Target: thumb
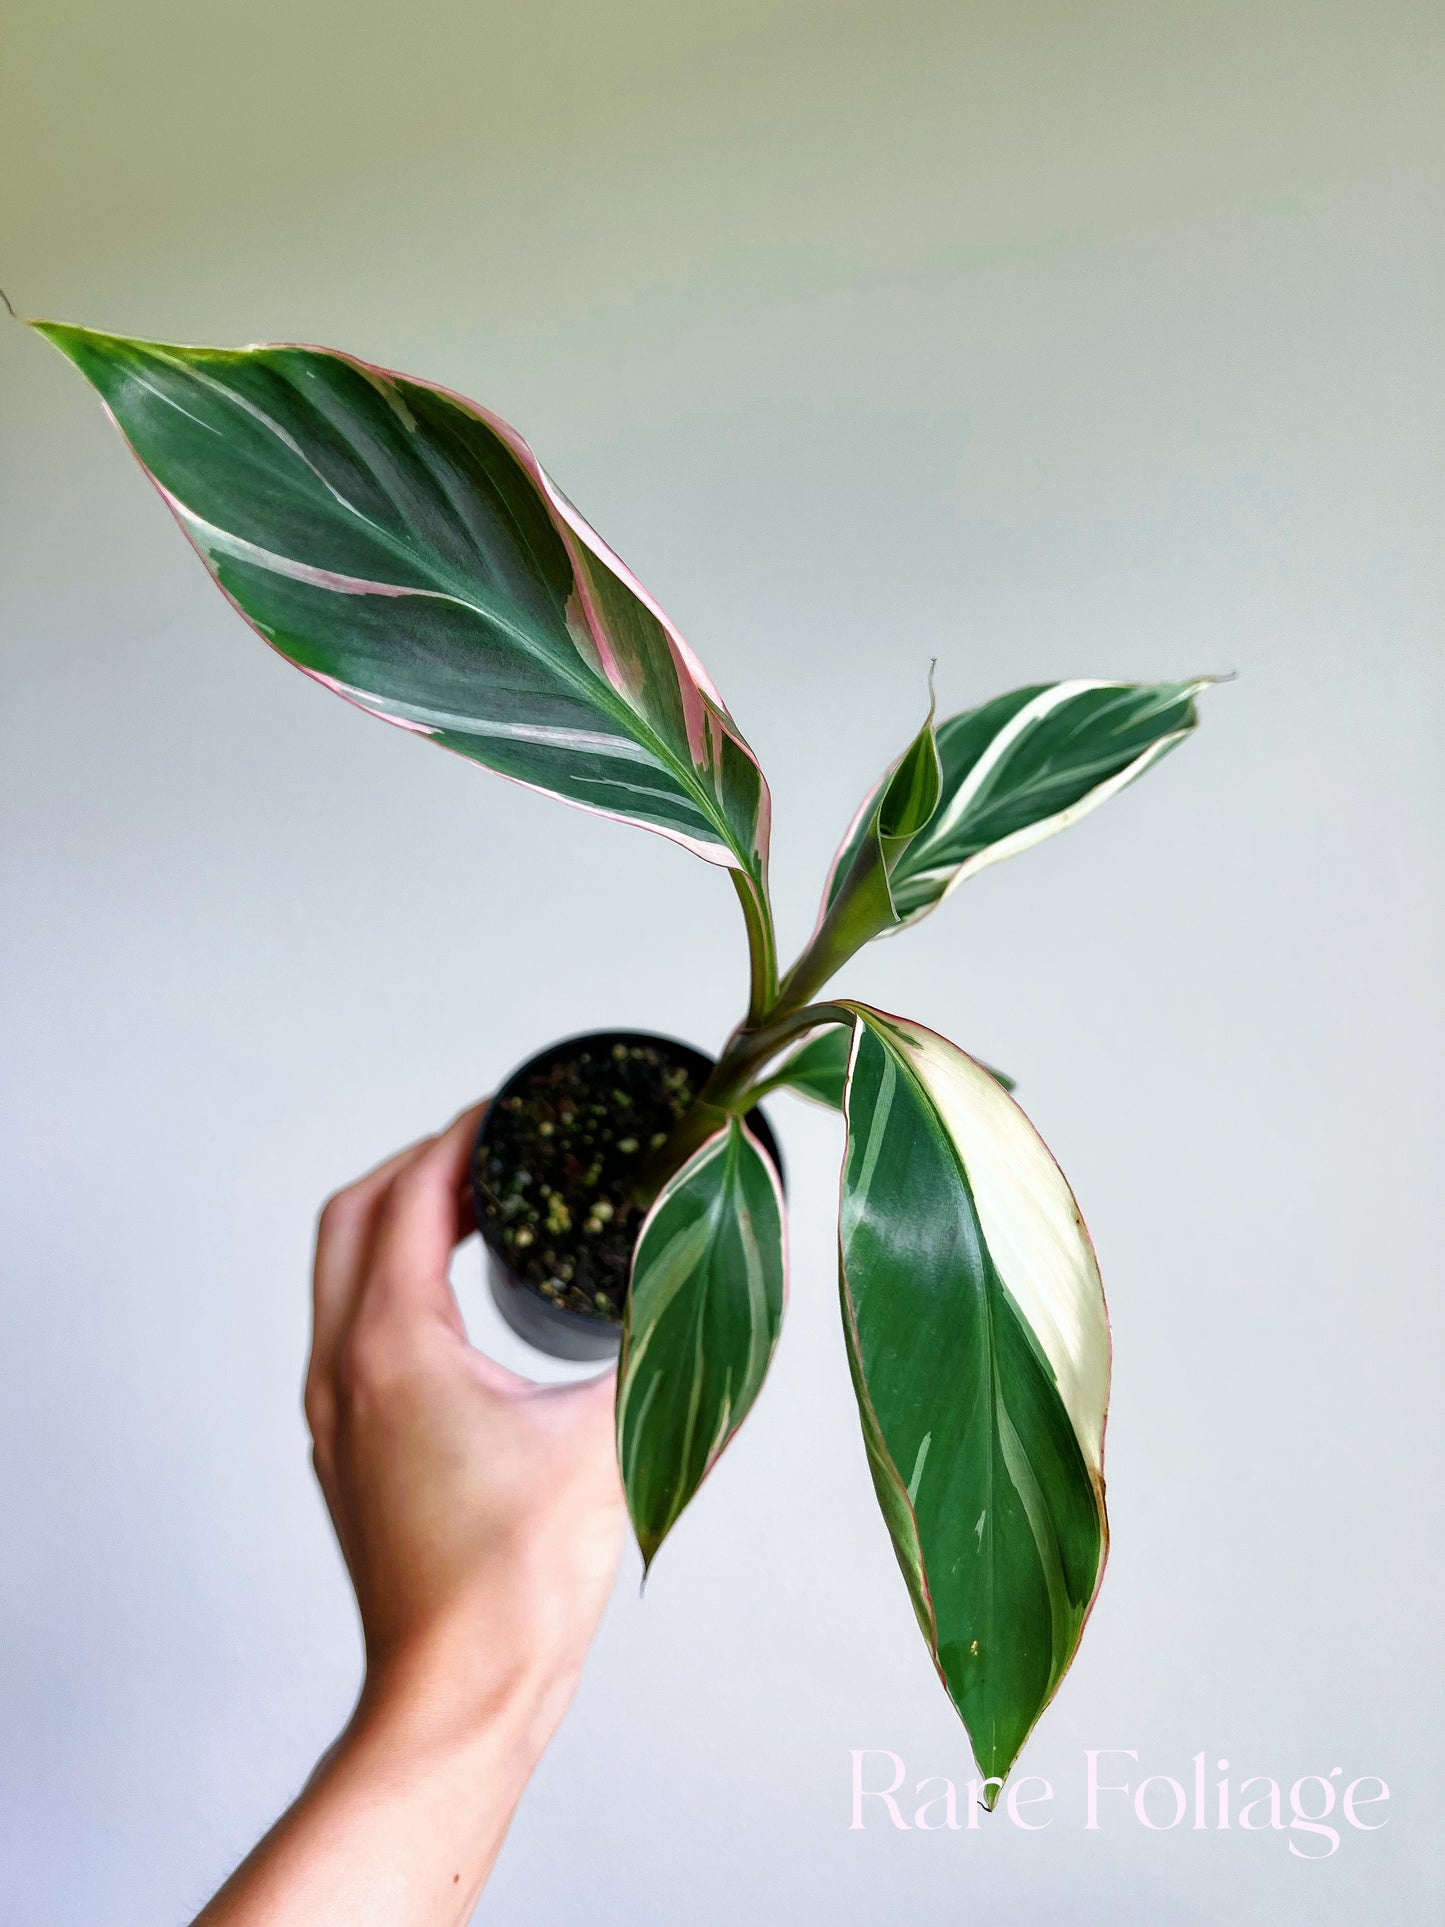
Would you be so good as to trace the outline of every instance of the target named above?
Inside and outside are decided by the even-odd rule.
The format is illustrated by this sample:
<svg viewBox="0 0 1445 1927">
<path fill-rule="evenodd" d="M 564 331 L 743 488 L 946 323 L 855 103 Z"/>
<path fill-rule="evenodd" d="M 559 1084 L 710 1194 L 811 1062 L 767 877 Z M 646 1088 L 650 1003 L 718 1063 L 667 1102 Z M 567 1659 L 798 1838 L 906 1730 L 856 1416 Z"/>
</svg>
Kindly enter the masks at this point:
<svg viewBox="0 0 1445 1927">
<path fill-rule="evenodd" d="M 395 1309 L 434 1309 L 459 1324 L 459 1315 L 447 1276 L 452 1250 L 474 1227 L 468 1178 L 472 1149 L 486 1104 L 469 1107 L 397 1172 L 379 1209 L 366 1295 Z"/>
</svg>

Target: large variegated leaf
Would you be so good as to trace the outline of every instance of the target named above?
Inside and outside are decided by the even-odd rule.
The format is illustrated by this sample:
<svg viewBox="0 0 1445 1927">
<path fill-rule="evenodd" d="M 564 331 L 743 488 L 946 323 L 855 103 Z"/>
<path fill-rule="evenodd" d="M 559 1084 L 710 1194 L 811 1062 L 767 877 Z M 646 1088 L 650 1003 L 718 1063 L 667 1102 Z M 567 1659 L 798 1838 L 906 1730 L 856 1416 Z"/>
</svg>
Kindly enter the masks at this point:
<svg viewBox="0 0 1445 1927">
<path fill-rule="evenodd" d="M 917 1025 L 858 1005 L 846 1100 L 847 1134 L 840 1233 L 842 1301 L 848 1349 L 874 1483 L 925 1639 L 986 1776 L 1003 1779 L 1071 1660 L 1102 1573 L 1107 1541 L 1101 1461 L 1110 1364 L 1108 1321 L 1093 1251 L 1068 1184 L 1025 1115 L 988 1072 L 949 1042 Z"/>
<path fill-rule="evenodd" d="M 744 1124 L 734 1116 L 670 1179 L 645 1218 L 637 1243 L 624 1325 L 617 1398 L 618 1455 L 628 1506 L 645 1565 L 649 1567 L 660 1545 L 745 1417 L 764 1379 L 779 1333 L 786 1294 L 785 1217 L 781 1189 L 773 1166 Z"/>
<path fill-rule="evenodd" d="M 228 351 L 151 344 L 51 322 L 36 325 L 89 379 L 224 592 L 259 633 L 299 668 L 360 706 L 518 781 L 595 812 L 642 824 L 741 874 L 756 900 L 768 855 L 769 797 L 757 763 L 705 673 L 660 608 L 548 479 L 526 442 L 502 420 L 453 393 L 321 348 L 283 345 Z"/>
<path fill-rule="evenodd" d="M 1175 684 L 1139 685 L 1079 680 L 1019 689 L 936 726 L 935 737 L 941 774 L 937 806 L 904 847 L 895 847 L 886 870 L 891 919 L 876 915 L 877 932 L 918 921 L 960 882 L 984 867 L 1031 847 L 1084 816 L 1136 778 L 1181 742 L 1197 723 L 1194 699 L 1213 678 Z M 824 895 L 824 918 L 835 916 L 876 836 L 877 808 L 917 752 L 914 744 L 866 799 L 834 861 Z"/>
</svg>

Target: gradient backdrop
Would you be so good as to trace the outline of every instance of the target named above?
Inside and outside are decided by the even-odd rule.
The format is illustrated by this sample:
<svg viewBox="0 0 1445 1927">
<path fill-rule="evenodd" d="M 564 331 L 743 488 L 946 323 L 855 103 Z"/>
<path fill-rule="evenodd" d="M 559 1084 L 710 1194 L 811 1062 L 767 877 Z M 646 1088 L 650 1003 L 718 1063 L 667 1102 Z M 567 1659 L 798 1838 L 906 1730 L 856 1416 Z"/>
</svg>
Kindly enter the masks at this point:
<svg viewBox="0 0 1445 1927">
<path fill-rule="evenodd" d="M 915 1778 L 973 1770 L 922 1648 L 869 1488 L 836 1325 L 832 1221 L 840 1132 L 825 1114 L 779 1099 L 795 1199 L 793 1308 L 769 1390 L 639 1598 L 629 1562 L 577 1704 L 527 1799 L 479 1917 L 519 1927 L 734 1923 L 1427 1923 L 1440 1880 L 1438 1028 L 1430 958 L 1440 763 L 1441 13 L 1416 4 L 829 4 L 827 0 L 413 1 L 15 1 L 0 32 L 0 280 L 23 311 L 189 341 L 313 338 L 455 385 L 506 414 L 676 617 L 711 669 L 773 779 L 784 938 L 805 933 L 825 861 L 864 787 L 918 725 L 933 655 L 944 713 L 1034 678 L 1238 670 L 1189 748 L 1078 830 L 973 882 L 923 929 L 858 959 L 844 981 L 1004 1065 L 1074 1182 L 1102 1256 L 1117 1340 L 1109 1467 L 1116 1552 L 1081 1657 L 1022 1762 L 1057 1788 L 1050 1829 L 850 1830 L 849 1748 L 892 1748 Z M 612 1022 L 719 1040 L 743 993 L 741 930 L 726 881 L 675 848 L 510 787 L 361 716 L 281 665 L 226 610 L 71 370 L 22 329 L 0 326 L 4 1118 L 0 1235 L 0 1922 L 5 1927 L 147 1927 L 186 1918 L 296 1788 L 347 1712 L 359 1669 L 352 1605 L 309 1475 L 299 1406 L 312 1214 L 326 1191 L 471 1099 L 547 1038 Z M 1383 1774 L 1389 1824 L 1307 1864 L 1280 1833 L 1146 1832 L 1118 1798 L 1083 1832 L 1083 1748 L 1117 1746 L 1184 1780 L 1199 1749 L 1243 1775 Z M 474 1244 L 456 1274 L 476 1338 L 517 1362 L 481 1294 Z"/>
</svg>

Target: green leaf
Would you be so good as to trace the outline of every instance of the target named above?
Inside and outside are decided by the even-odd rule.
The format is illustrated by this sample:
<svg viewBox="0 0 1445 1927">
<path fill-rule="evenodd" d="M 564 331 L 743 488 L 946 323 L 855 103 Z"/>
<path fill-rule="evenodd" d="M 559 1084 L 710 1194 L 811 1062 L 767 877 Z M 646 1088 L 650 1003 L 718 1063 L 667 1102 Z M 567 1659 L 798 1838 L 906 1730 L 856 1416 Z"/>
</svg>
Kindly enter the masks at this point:
<svg viewBox="0 0 1445 1927">
<path fill-rule="evenodd" d="M 886 782 L 877 809 L 877 830 L 886 856 L 898 855 L 932 819 L 941 797 L 942 772 L 933 723 L 933 705 L 931 700 L 928 719 Z"/>
<path fill-rule="evenodd" d="M 983 1775 L 1002 1781 L 1073 1657 L 1102 1574 L 1107 1542 L 1101 1458 L 1111 1356 L 1106 1311 L 1092 1246 L 1063 1175 L 1024 1114 L 984 1068 L 932 1031 L 854 1004 L 857 1023 L 846 1100 L 847 1134 L 840 1231 L 842 1309 L 850 1361 L 874 1484 L 923 1633 L 944 1686 L 962 1717 Z"/>
<path fill-rule="evenodd" d="M 895 868 L 937 810 L 941 795 L 941 767 L 933 729 L 933 701 L 922 729 L 887 776 L 866 799 L 833 866 L 818 922 L 806 949 L 782 985 L 785 1001 L 804 1002 L 844 961 L 875 936 L 897 927 L 899 919 L 891 879 Z"/>
<path fill-rule="evenodd" d="M 833 1025 L 819 1032 L 788 1060 L 763 1088 L 791 1088 L 800 1094 L 832 1109 L 841 1110 L 852 1043 L 852 1028 L 846 1025 Z"/>
<path fill-rule="evenodd" d="M 230 351 L 144 343 L 54 322 L 35 324 L 90 380 L 225 594 L 268 642 L 303 671 L 371 713 L 422 735 L 503 775 L 589 810 L 645 826 L 738 873 L 744 897 L 761 903 L 767 858 L 769 795 L 757 762 L 700 665 L 654 601 L 549 480 L 523 438 L 497 417 L 448 391 L 323 348 L 277 345 Z"/>
<path fill-rule="evenodd" d="M 635 1252 L 623 1332 L 616 1410 L 618 1454 L 627 1502 L 645 1566 L 649 1569 L 660 1545 L 741 1423 L 761 1387 L 778 1337 L 786 1295 L 785 1215 L 775 1168 L 744 1124 L 734 1116 L 669 1180 L 644 1221 Z"/>
<path fill-rule="evenodd" d="M 812 1038 L 766 1081 L 759 1094 L 778 1088 L 788 1088 L 832 1109 L 842 1111 L 853 1038 L 852 1027 L 834 1024 Z M 980 1062 L 980 1066 L 1006 1091 L 1014 1090 L 1016 1081 L 1004 1073 Z"/>
<path fill-rule="evenodd" d="M 1214 678 L 1154 686 L 1075 680 L 1020 689 L 941 723 L 935 731 L 940 773 L 938 803 L 887 865 L 888 901 L 894 915 L 872 935 L 917 921 L 967 877 L 988 865 L 1031 847 L 1089 813 L 1174 749 L 1198 723 L 1194 699 Z M 855 886 L 854 872 L 871 864 L 870 839 L 879 802 L 888 798 L 912 751 L 870 793 L 836 856 L 824 894 L 824 919 Z"/>
</svg>

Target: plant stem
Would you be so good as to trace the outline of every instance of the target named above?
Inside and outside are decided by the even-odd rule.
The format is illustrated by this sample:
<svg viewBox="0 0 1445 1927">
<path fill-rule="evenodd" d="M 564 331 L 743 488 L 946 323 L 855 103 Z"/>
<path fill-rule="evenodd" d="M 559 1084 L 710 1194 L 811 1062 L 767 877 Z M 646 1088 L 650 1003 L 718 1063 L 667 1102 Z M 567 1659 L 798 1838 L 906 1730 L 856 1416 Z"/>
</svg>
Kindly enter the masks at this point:
<svg viewBox="0 0 1445 1927">
<path fill-rule="evenodd" d="M 647 1208 L 670 1177 L 713 1135 L 724 1126 L 730 1116 L 748 1111 L 757 1100 L 759 1089 L 751 1080 L 781 1049 L 803 1033 L 827 1024 L 852 1021 L 852 1012 L 839 1005 L 821 1003 L 777 1015 L 762 1027 L 739 1026 L 733 1033 L 707 1081 L 666 1142 L 639 1170 L 633 1197 Z"/>
<path fill-rule="evenodd" d="M 779 1004 L 785 1007 L 805 1002 L 831 978 L 859 945 L 839 939 L 834 931 L 826 927 L 818 933 L 819 940 L 803 951 L 783 979 L 778 994 Z"/>
<path fill-rule="evenodd" d="M 750 963 L 750 997 L 747 1022 L 750 1026 L 762 1023 L 778 1000 L 778 970 L 776 936 L 765 877 L 758 880 L 736 868 L 729 871 L 742 908 L 747 932 Z"/>
<path fill-rule="evenodd" d="M 749 1108 L 756 1094 L 749 1088 L 754 1075 L 787 1044 L 809 1031 L 827 1024 L 852 1021 L 852 1013 L 840 1005 L 821 1003 L 774 1013 L 770 1021 L 760 1026 L 741 1026 L 733 1033 L 697 1101 L 725 1113 Z"/>
<path fill-rule="evenodd" d="M 756 1076 L 791 1040 L 825 1024 L 851 1021 L 851 1013 L 838 1005 L 806 1004 L 802 982 L 818 988 L 832 970 L 805 950 L 780 988 L 775 928 L 765 879 L 734 868 L 729 872 L 743 912 L 748 937 L 750 966 L 750 999 L 746 1018 L 732 1033 L 706 1082 L 664 1146 L 640 1167 L 632 1195 L 641 1206 L 648 1207 L 670 1177 L 733 1115 L 748 1110 L 757 1100 Z"/>
<path fill-rule="evenodd" d="M 649 1204 L 661 1187 L 731 1116 L 750 1110 L 758 1095 L 752 1079 L 791 1040 L 824 1024 L 852 1021 L 852 1013 L 838 1005 L 819 1004 L 786 1013 L 759 1027 L 741 1026 L 734 1032 L 707 1081 L 658 1155 L 639 1172 L 638 1197 Z"/>
<path fill-rule="evenodd" d="M 881 854 L 874 863 L 856 866 L 839 894 L 825 912 L 807 945 L 784 975 L 778 992 L 778 1004 L 785 1008 L 806 1004 L 866 942 L 880 930 L 879 911 L 886 905 L 881 927 L 894 920 Z M 882 904 L 872 900 L 881 892 Z"/>
</svg>

